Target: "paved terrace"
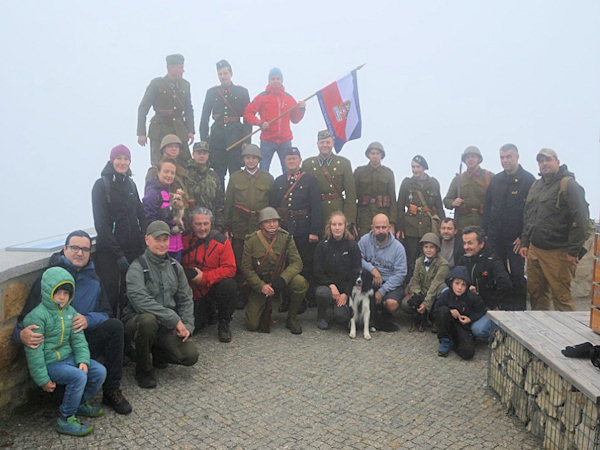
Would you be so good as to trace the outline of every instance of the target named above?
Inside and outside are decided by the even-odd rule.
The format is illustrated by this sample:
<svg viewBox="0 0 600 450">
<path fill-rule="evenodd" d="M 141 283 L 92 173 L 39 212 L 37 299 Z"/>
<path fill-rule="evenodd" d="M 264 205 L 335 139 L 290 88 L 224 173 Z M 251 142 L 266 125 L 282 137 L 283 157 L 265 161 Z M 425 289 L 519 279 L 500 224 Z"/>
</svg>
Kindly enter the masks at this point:
<svg viewBox="0 0 600 450">
<path fill-rule="evenodd" d="M 540 442 L 512 417 L 507 415 L 486 384 L 488 349 L 484 343 L 479 344 L 473 361 L 461 361 L 454 352 L 447 358 L 437 357 L 437 338 L 431 333 L 408 332 L 408 322 L 400 322 L 403 328 L 397 333 L 374 333 L 371 342 L 359 337 L 351 341 L 342 327 L 321 332 L 315 325 L 316 311 L 313 307 L 300 317 L 305 333 L 294 337 L 284 328 L 283 314 L 269 335 L 246 332 L 243 328 L 243 314 L 237 310 L 232 326 L 234 337 L 231 344 L 218 343 L 215 324 L 192 339 L 200 349 L 200 361 L 192 368 L 173 366 L 157 372 L 158 387 L 153 390 L 141 390 L 133 378 L 134 364 L 124 367 L 123 390 L 135 409 L 130 416 L 120 416 L 108 408 L 102 418 L 87 419 L 96 425 L 93 435 L 81 438 L 60 435 L 54 431 L 56 407 L 47 401 L 17 413 L 6 423 L 0 424 L 0 445 L 15 448 L 238 448 L 242 449 L 411 448 L 441 449 L 450 448 L 539 448 Z"/>
</svg>

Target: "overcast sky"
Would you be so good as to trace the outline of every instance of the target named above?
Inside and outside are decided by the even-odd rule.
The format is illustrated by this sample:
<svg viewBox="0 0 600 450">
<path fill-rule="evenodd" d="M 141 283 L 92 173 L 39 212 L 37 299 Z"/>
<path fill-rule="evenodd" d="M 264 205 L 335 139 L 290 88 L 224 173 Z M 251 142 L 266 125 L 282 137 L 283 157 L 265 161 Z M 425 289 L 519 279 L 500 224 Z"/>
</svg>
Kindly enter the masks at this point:
<svg viewBox="0 0 600 450">
<path fill-rule="evenodd" d="M 217 84 L 215 62 L 225 57 L 233 66 L 234 82 L 248 88 L 252 98 L 265 88 L 270 67 L 281 67 L 287 92 L 301 100 L 361 64 L 367 63 L 357 74 L 363 121 L 363 138 L 346 144 L 342 152 L 355 166 L 365 164 L 364 150 L 370 141 L 382 141 L 388 155 L 383 162 L 394 170 L 398 188 L 403 177 L 410 176 L 410 158 L 419 153 L 429 161 L 429 174 L 440 180 L 443 196 L 459 167 L 460 155 L 467 145 L 477 145 L 485 156 L 482 166 L 495 172 L 501 171 L 497 149 L 509 141 L 519 146 L 522 166 L 537 175 L 536 152 L 543 147 L 554 148 L 585 189 L 592 217 L 599 217 L 600 51 L 599 1 L 377 1 L 233 2 L 219 2 L 111 1 L 97 2 L 11 2 L 3 5 L 0 23 L 3 99 L 1 119 L 4 163 L 0 183 L 6 204 L 0 227 L 0 247 L 93 226 L 90 192 L 114 145 L 122 142 L 132 150 L 132 166 L 139 191 L 143 193 L 143 177 L 149 164 L 149 149 L 140 147 L 135 139 L 137 106 L 150 79 L 166 74 L 164 56 L 175 52 L 185 54 L 185 78 L 191 82 L 197 128 L 206 89 Z M 325 124 L 315 98 L 308 103 L 305 119 L 293 128 L 294 141 L 305 157 L 316 154 L 316 134 Z M 271 171 L 279 172 L 276 156 Z"/>
</svg>

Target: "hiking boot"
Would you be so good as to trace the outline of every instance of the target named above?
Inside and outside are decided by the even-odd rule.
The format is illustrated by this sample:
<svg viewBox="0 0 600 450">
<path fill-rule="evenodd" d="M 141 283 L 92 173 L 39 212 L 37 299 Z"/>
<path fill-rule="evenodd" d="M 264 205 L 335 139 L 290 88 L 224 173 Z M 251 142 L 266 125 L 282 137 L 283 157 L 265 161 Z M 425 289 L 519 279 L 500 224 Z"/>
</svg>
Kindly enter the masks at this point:
<svg viewBox="0 0 600 450">
<path fill-rule="evenodd" d="M 318 319 L 317 318 L 316 324 L 319 329 L 324 330 L 328 329 L 329 328 L 329 324 L 326 319 L 322 318 Z"/>
<path fill-rule="evenodd" d="M 231 342 L 232 338 L 231 332 L 230 330 L 229 323 L 225 321 L 221 321 L 218 325 L 218 337 L 220 342 L 227 343 Z"/>
<path fill-rule="evenodd" d="M 452 341 L 448 338 L 440 338 L 440 345 L 438 351 L 438 356 L 445 357 L 448 355 L 452 347 Z"/>
<path fill-rule="evenodd" d="M 109 393 L 104 393 L 102 403 L 112 408 L 119 414 L 128 414 L 132 412 L 132 408 L 129 402 L 125 398 L 120 390 L 116 390 Z"/>
<path fill-rule="evenodd" d="M 135 377 L 138 383 L 138 386 L 145 389 L 150 389 L 155 388 L 157 384 L 154 375 L 151 371 L 147 372 L 136 372 Z"/>
<path fill-rule="evenodd" d="M 88 400 L 80 405 L 77 411 L 77 415 L 81 416 L 90 417 L 101 417 L 104 413 L 103 408 L 91 405 Z"/>
<path fill-rule="evenodd" d="M 286 328 L 288 328 L 292 334 L 298 335 L 302 333 L 302 329 L 297 319 L 293 318 L 288 318 L 286 324 Z"/>
<path fill-rule="evenodd" d="M 66 418 L 61 416 L 57 420 L 57 431 L 62 434 L 65 434 L 73 436 L 84 436 L 90 434 L 94 429 L 93 425 L 88 425 L 81 422 L 79 420 L 75 415 L 73 415 Z"/>
</svg>

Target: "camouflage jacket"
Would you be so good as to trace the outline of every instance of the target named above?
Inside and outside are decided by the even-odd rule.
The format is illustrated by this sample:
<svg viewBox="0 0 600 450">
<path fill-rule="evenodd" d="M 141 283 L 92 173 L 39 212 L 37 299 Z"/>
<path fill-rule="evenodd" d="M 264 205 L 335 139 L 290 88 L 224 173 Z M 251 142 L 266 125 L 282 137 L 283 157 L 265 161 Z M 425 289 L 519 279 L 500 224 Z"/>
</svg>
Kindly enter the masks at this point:
<svg viewBox="0 0 600 450">
<path fill-rule="evenodd" d="M 224 191 L 223 186 L 219 177 L 214 170 L 205 165 L 200 165 L 191 160 L 187 164 L 187 170 L 185 182 L 189 199 L 193 201 L 193 208 L 202 207 L 207 208 L 213 213 L 214 219 L 214 227 L 219 230 L 224 230 Z"/>
</svg>

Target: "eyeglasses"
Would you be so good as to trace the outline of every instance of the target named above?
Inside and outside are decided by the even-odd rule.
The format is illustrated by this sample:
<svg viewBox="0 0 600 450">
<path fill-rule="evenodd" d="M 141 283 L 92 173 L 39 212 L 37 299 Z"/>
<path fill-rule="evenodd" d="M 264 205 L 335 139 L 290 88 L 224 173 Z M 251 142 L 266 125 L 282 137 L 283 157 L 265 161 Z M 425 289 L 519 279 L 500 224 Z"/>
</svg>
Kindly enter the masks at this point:
<svg viewBox="0 0 600 450">
<path fill-rule="evenodd" d="M 68 245 L 67 248 L 70 248 L 72 251 L 76 253 L 80 252 L 87 253 L 91 252 L 91 248 L 89 247 L 82 247 L 75 245 Z"/>
</svg>

